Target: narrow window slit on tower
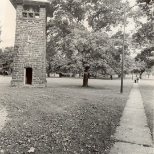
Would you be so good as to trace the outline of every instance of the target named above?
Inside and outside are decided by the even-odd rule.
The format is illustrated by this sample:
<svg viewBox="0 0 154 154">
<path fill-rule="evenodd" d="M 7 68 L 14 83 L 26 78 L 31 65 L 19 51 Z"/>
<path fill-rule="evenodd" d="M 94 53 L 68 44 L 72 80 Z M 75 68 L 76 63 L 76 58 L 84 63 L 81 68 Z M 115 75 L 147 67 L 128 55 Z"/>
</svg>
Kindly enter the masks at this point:
<svg viewBox="0 0 154 154">
<path fill-rule="evenodd" d="M 34 18 L 34 14 L 33 13 L 29 13 L 29 18 Z"/>
<path fill-rule="evenodd" d="M 39 13 L 35 13 L 35 18 L 39 18 L 40 17 Z"/>
<path fill-rule="evenodd" d="M 22 13 L 24 18 L 27 18 L 27 14 L 28 13 L 24 12 Z"/>
<path fill-rule="evenodd" d="M 33 85 L 32 84 L 32 68 L 28 67 L 29 68 L 25 68 L 25 84 Z"/>
<path fill-rule="evenodd" d="M 32 6 L 28 5 L 24 5 L 23 8 L 22 16 L 25 18 L 39 18 L 40 16 L 40 7 L 38 5 L 34 6 L 36 5 Z"/>
</svg>

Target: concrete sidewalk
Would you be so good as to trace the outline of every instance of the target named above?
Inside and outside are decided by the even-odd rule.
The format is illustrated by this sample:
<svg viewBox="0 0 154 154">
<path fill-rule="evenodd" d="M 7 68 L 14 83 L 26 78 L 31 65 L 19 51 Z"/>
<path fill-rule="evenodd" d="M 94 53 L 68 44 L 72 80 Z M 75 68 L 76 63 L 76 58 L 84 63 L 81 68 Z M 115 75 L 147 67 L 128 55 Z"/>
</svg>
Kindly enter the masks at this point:
<svg viewBox="0 0 154 154">
<path fill-rule="evenodd" d="M 139 89 L 139 87 L 137 83 L 134 83 L 134 85 L 130 93 L 129 98 L 126 104 L 126 107 L 124 108 L 123 115 L 120 122 L 120 126 L 117 127 L 116 132 L 113 137 L 116 142 L 115 143 L 111 149 L 110 154 L 154 154 L 154 150 L 152 141 L 152 137 L 150 131 L 150 130 L 147 124 L 147 120 L 144 109 L 143 103 Z"/>
</svg>

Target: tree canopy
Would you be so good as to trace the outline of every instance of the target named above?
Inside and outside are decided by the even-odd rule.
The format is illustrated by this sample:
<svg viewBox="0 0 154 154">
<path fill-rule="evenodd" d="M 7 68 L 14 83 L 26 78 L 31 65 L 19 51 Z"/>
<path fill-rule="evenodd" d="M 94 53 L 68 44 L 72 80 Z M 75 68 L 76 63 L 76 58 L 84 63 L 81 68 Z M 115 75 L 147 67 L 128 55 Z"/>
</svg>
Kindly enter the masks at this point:
<svg viewBox="0 0 154 154">
<path fill-rule="evenodd" d="M 140 6 L 141 8 L 144 12 L 145 14 L 146 12 L 146 16 L 147 15 L 149 20 L 152 20 L 153 16 L 153 2 L 154 4 L 153 0 L 137 0 L 137 3 L 142 3 L 143 5 Z M 143 4 L 144 2 L 145 4 Z"/>
<path fill-rule="evenodd" d="M 7 47 L 3 50 L 5 51 L 0 50 L 0 64 L 3 70 L 5 71 L 9 71 L 9 70 L 12 66 L 11 65 L 13 61 L 14 54 L 14 50 L 13 47 Z"/>
<path fill-rule="evenodd" d="M 154 35 L 153 24 L 152 22 L 147 22 L 143 24 L 142 24 L 140 28 L 138 29 L 136 33 L 134 33 L 132 37 L 133 41 L 137 43 L 141 46 L 153 46 Z"/>
<path fill-rule="evenodd" d="M 47 47 L 47 53 L 48 65 L 51 71 L 51 66 L 55 66 L 56 70 L 54 71 L 61 71 L 65 68 L 69 70 L 74 71 L 78 70 L 78 72 L 83 71 L 87 65 L 91 71 L 95 73 L 100 72 L 103 74 L 120 74 L 120 67 L 121 61 L 120 57 L 122 50 L 122 44 L 123 34 L 124 33 L 120 32 L 113 36 L 110 36 L 108 33 L 111 27 L 116 26 L 122 22 L 123 18 L 121 15 L 124 9 L 124 4 L 119 0 L 70 0 L 66 1 L 51 1 L 53 10 L 52 15 L 48 23 L 47 28 L 47 36 L 48 40 Z M 127 41 L 125 44 L 125 48 L 127 55 L 128 46 Z"/>
<path fill-rule="evenodd" d="M 137 69 L 141 76 L 143 72 L 150 72 L 154 65 L 153 56 L 152 52 L 154 51 L 154 36 L 153 21 L 153 17 L 152 13 L 153 9 L 152 10 L 153 2 L 152 0 L 137 0 L 137 3 L 142 3 L 142 5 L 140 5 L 140 7 L 142 11 L 142 13 L 137 15 L 138 17 L 142 17 L 142 15 L 146 15 L 147 16 L 147 20 L 143 23 L 138 19 L 136 18 L 135 22 L 137 23 L 137 28 L 136 32 L 132 35 L 132 43 L 136 45 L 135 46 L 140 48 L 140 51 L 135 58 L 135 61 L 139 69 Z"/>
</svg>

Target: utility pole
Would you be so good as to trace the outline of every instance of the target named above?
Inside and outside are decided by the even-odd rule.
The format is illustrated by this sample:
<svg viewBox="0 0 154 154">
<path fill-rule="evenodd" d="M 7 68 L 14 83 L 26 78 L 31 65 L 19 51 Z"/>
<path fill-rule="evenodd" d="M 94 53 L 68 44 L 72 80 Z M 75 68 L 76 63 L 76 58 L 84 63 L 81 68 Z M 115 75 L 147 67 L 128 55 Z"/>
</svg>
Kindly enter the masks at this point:
<svg viewBox="0 0 154 154">
<path fill-rule="evenodd" d="M 126 21 L 127 17 L 126 13 L 128 12 L 134 7 L 138 5 L 142 5 L 144 3 L 139 3 L 141 4 L 136 4 L 131 7 L 127 10 L 127 9 L 128 8 L 124 9 L 124 18 L 123 23 L 124 21 L 123 25 L 124 23 L 123 37 L 123 43 L 122 56 L 121 69 L 121 84 L 120 93 L 123 93 L 123 85 L 124 71 L 124 57 L 125 45 L 124 47 L 125 43 L 125 35 Z"/>
<path fill-rule="evenodd" d="M 121 86 L 120 93 L 123 93 L 123 84 L 124 70 L 124 54 L 125 46 L 124 48 L 125 40 L 125 33 L 126 19 L 126 11 L 124 11 L 124 26 L 123 39 L 123 43 L 122 56 L 122 60 L 121 73 Z"/>
</svg>

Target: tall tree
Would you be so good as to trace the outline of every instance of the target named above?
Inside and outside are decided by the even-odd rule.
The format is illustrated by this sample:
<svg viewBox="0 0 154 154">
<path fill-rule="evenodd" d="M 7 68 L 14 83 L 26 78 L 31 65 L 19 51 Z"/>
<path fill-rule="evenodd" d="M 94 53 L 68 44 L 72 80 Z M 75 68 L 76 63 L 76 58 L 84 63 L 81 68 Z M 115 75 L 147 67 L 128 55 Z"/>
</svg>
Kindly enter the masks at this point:
<svg viewBox="0 0 154 154">
<path fill-rule="evenodd" d="M 88 75 L 87 75 L 90 68 L 92 68 L 94 61 L 96 65 L 96 60 L 99 64 L 99 59 L 105 60 L 105 52 L 108 47 L 108 35 L 104 33 L 98 32 L 99 33 L 89 32 L 85 29 L 84 30 L 78 29 L 74 29 L 71 34 L 66 37 L 63 48 L 65 50 L 63 50 L 66 54 L 66 56 L 71 58 L 71 57 L 75 56 L 79 58 L 77 60 L 81 62 L 82 64 L 83 69 L 85 73 L 83 81 L 87 81 L 85 82 L 83 84 L 83 86 L 88 86 Z"/>
<path fill-rule="evenodd" d="M 142 3 L 142 5 L 140 5 L 140 7 L 143 12 L 147 17 L 147 19 L 145 23 L 138 22 L 141 24 L 137 25 L 138 27 L 137 31 L 132 35 L 132 42 L 136 44 L 134 45 L 141 48 L 140 54 L 139 52 L 135 58 L 136 64 L 137 62 L 140 67 L 141 65 L 140 70 L 140 79 L 141 77 L 143 72 L 151 70 L 154 64 L 153 58 L 152 51 L 154 51 L 154 34 L 153 21 L 153 17 L 152 13 L 153 9 L 153 4 L 154 2 L 151 0 L 137 0 L 137 3 Z"/>
<path fill-rule="evenodd" d="M 13 61 L 14 55 L 14 48 L 12 47 L 6 47 L 3 52 L 1 49 L 0 54 L 0 63 L 2 66 L 2 71 L 11 71 L 9 70 L 13 67 L 11 65 Z"/>
<path fill-rule="evenodd" d="M 49 20 L 47 28 L 48 39 L 47 48 L 47 58 L 50 65 L 54 60 L 54 56 L 60 54 L 62 59 L 64 59 L 69 62 L 64 64 L 69 68 L 67 69 L 76 70 L 84 70 L 87 75 L 89 70 L 97 72 L 98 71 L 102 71 L 107 74 L 112 74 L 116 73 L 120 74 L 120 56 L 122 49 L 117 50 L 115 46 L 122 46 L 122 39 L 117 37 L 109 39 L 111 38 L 104 31 L 110 30 L 110 27 L 118 25 L 122 20 L 121 12 L 123 11 L 124 5 L 120 0 L 94 0 L 96 1 L 90 0 L 73 0 L 63 1 L 57 0 L 59 1 L 52 0 L 52 6 L 53 10 L 51 13 L 52 18 Z M 87 26 L 83 24 L 86 19 L 91 30 L 87 30 Z M 88 85 L 88 81 L 86 78 L 86 83 L 82 85 Z M 61 62 L 57 63 L 61 65 Z M 52 67 L 47 67 L 50 69 Z"/>
<path fill-rule="evenodd" d="M 83 27 L 82 23 L 81 25 L 81 20 L 84 19 L 84 14 L 83 3 L 82 5 L 81 1 L 71 0 L 66 1 L 56 0 L 52 0 L 50 6 L 52 11 L 51 12 L 51 17 L 48 23 L 47 28 L 47 36 L 48 40 L 47 47 L 47 59 L 48 63 L 47 72 L 50 72 L 51 68 L 51 66 L 53 71 L 53 66 L 57 67 L 54 69 L 59 71 L 63 69 L 62 68 L 61 64 L 65 64 L 65 67 L 67 64 L 66 59 L 68 60 L 64 54 L 63 53 L 63 44 L 65 41 L 65 37 L 71 33 L 71 30 L 75 28 L 75 26 L 78 27 Z M 65 61 L 65 63 L 61 63 L 60 61 L 60 57 L 61 57 L 63 62 Z M 59 63 L 56 62 L 59 61 Z M 59 64 L 59 66 L 56 65 Z"/>
<path fill-rule="evenodd" d="M 142 73 L 146 71 L 147 69 L 149 71 L 154 65 L 154 60 L 149 58 L 150 57 L 154 56 L 153 55 L 152 51 L 153 52 L 154 51 L 154 47 L 150 47 L 152 48 L 146 48 L 142 51 L 140 52 L 142 53 L 137 54 L 137 56 L 135 58 L 136 62 L 140 63 L 143 62 L 144 64 L 144 68 L 143 66 L 140 72 L 140 78 L 142 74 Z"/>
</svg>

